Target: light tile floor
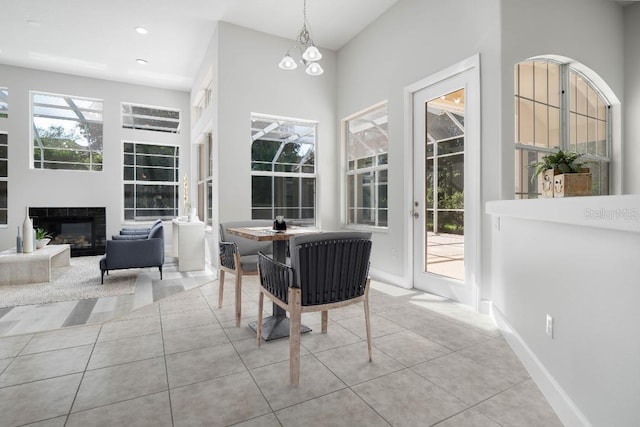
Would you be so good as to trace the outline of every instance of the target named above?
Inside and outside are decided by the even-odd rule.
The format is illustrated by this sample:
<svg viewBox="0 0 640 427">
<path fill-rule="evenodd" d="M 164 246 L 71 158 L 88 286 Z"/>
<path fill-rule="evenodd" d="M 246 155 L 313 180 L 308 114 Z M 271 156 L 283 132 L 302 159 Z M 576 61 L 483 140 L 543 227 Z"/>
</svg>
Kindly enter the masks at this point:
<svg viewBox="0 0 640 427">
<path fill-rule="evenodd" d="M 300 387 L 288 386 L 288 339 L 265 342 L 258 349 L 253 332 L 245 325 L 257 317 L 257 278 L 245 277 L 243 289 L 243 326 L 235 328 L 232 277 L 226 282 L 224 307 L 217 309 L 218 281 L 214 281 L 192 288 L 199 279 L 175 276 L 171 285 L 185 289 L 106 322 L 87 324 L 41 332 L 22 333 L 0 337 L 0 426 L 14 426 L 35 423 L 39 426 L 326 426 L 561 426 L 561 423 L 489 317 L 472 312 L 465 307 L 419 291 L 409 291 L 374 282 L 371 297 L 373 344 L 373 363 L 368 363 L 362 304 L 332 310 L 327 334 L 319 333 L 319 313 L 303 316 L 303 322 L 314 330 L 302 336 Z M 27 323 L 22 323 L 20 331 L 28 330 Z"/>
</svg>

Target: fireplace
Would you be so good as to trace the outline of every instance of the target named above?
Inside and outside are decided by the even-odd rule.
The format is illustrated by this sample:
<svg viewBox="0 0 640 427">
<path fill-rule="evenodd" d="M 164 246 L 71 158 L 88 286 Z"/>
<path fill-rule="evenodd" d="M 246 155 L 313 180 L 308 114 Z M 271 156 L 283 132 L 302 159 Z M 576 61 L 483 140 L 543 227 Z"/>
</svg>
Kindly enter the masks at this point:
<svg viewBox="0 0 640 427">
<path fill-rule="evenodd" d="M 106 219 L 105 208 L 87 207 L 31 207 L 28 212 L 33 221 L 34 228 L 42 228 L 52 235 L 51 244 L 69 244 L 71 248 L 71 257 L 104 254 L 106 237 Z"/>
</svg>

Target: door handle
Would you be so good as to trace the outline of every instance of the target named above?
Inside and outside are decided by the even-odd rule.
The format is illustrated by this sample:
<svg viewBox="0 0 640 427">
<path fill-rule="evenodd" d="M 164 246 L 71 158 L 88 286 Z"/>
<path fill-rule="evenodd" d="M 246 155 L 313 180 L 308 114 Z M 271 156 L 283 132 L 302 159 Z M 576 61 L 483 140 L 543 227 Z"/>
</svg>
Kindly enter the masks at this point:
<svg viewBox="0 0 640 427">
<path fill-rule="evenodd" d="M 420 218 L 419 217 L 419 213 L 418 212 L 414 212 L 412 216 L 416 219 Z"/>
</svg>

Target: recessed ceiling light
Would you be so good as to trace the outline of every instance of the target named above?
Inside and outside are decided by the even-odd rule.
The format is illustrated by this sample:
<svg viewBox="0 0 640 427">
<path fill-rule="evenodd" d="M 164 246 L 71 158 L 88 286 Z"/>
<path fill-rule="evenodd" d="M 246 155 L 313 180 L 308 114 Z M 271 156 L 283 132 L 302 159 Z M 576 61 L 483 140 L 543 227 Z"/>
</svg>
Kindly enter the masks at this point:
<svg viewBox="0 0 640 427">
<path fill-rule="evenodd" d="M 136 61 L 138 64 L 146 65 L 148 62 L 147 60 L 140 58 L 136 59 Z"/>
<path fill-rule="evenodd" d="M 146 28 L 142 27 L 135 27 L 135 31 L 140 34 L 147 34 L 148 32 L 148 30 Z"/>
<path fill-rule="evenodd" d="M 39 21 L 33 20 L 26 20 L 27 24 L 32 27 L 40 27 L 41 25 Z"/>
</svg>

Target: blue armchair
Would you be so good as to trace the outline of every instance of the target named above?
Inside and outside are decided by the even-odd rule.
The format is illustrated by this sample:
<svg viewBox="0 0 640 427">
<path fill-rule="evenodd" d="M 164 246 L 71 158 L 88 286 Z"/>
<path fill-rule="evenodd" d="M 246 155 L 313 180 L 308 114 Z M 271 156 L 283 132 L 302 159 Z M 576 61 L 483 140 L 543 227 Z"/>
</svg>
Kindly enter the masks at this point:
<svg viewBox="0 0 640 427">
<path fill-rule="evenodd" d="M 155 223 L 149 230 L 148 235 L 126 236 L 118 235 L 106 241 L 105 253 L 102 257 L 99 262 L 101 273 L 101 283 L 104 284 L 104 275 L 111 270 L 134 268 L 159 267 L 160 279 L 162 279 L 162 268 L 164 261 L 164 228 L 162 222 L 160 221 Z"/>
</svg>

